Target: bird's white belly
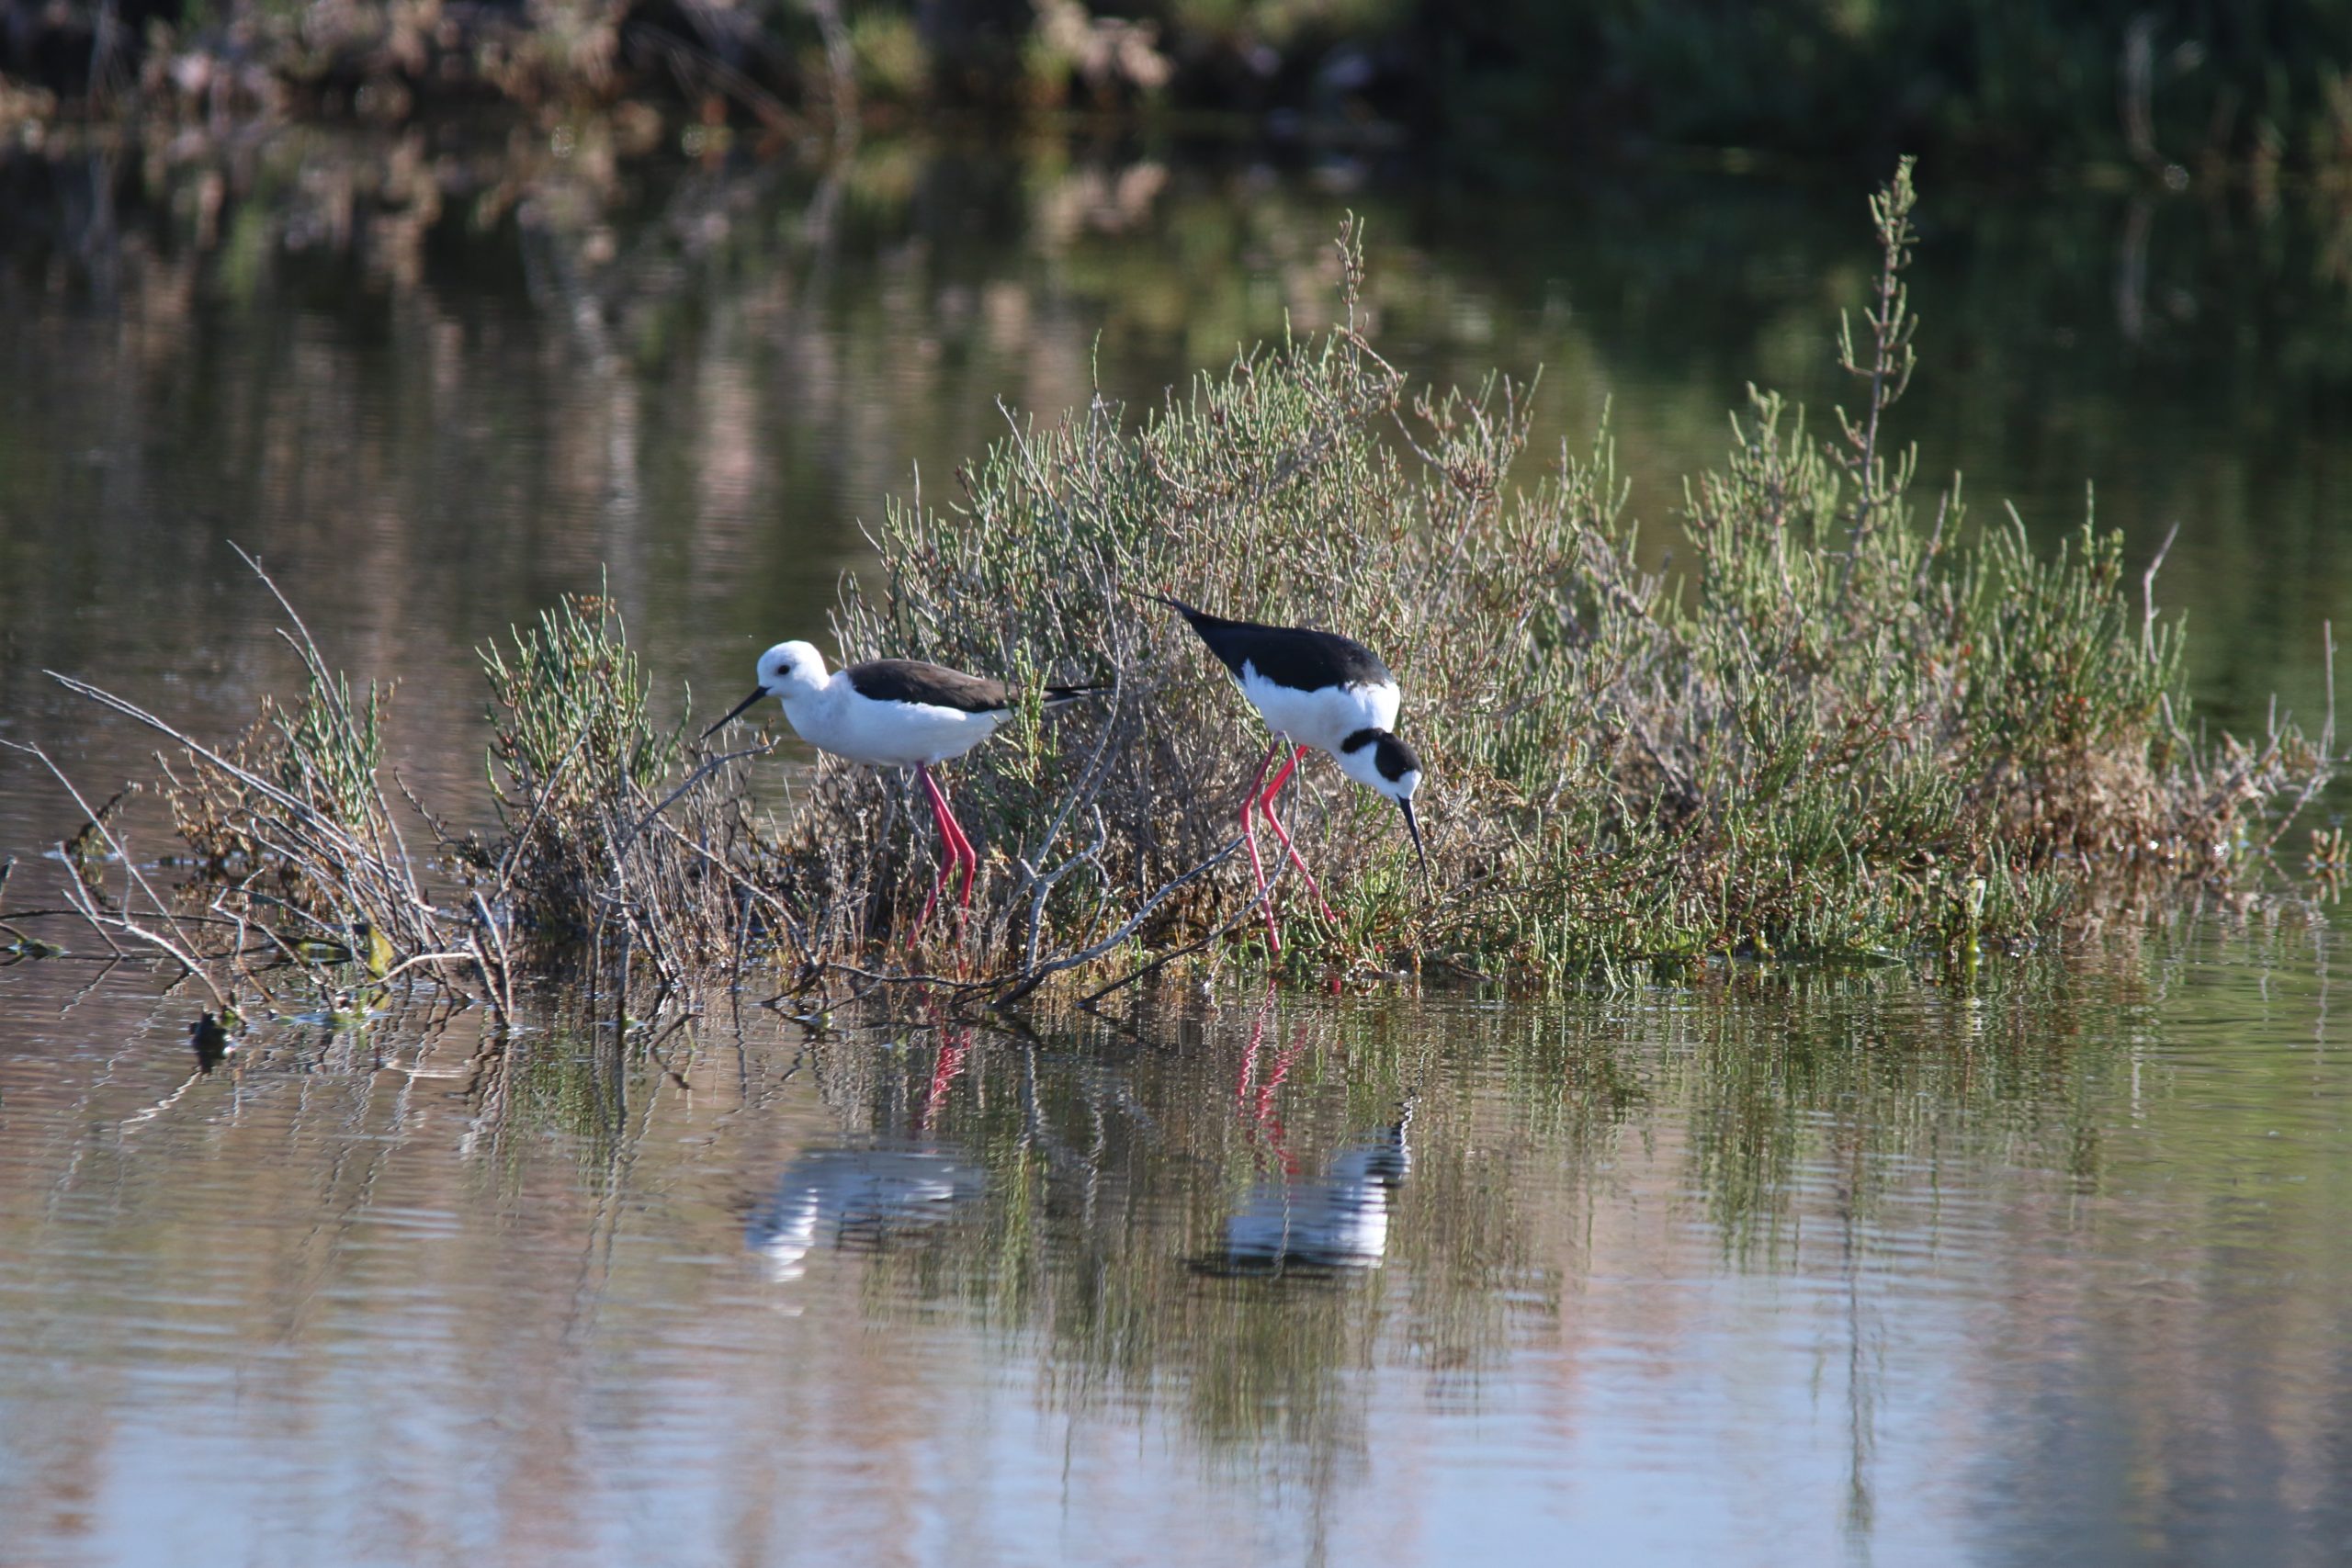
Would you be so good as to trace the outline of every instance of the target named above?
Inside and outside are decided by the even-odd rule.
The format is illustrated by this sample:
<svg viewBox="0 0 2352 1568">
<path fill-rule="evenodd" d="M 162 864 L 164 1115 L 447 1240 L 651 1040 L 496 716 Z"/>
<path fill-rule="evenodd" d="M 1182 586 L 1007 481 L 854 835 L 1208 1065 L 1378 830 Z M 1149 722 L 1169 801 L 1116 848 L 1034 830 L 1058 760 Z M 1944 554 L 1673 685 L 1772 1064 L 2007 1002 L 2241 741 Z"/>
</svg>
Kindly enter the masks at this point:
<svg viewBox="0 0 2352 1568">
<path fill-rule="evenodd" d="M 810 744 L 852 761 L 871 765 L 909 767 L 936 763 L 961 755 L 990 736 L 1011 715 L 1001 712 L 978 713 L 926 704 L 878 703 L 853 696 L 842 700 L 786 703 L 786 712 L 796 731 Z"/>
<path fill-rule="evenodd" d="M 1363 728 L 1393 730 L 1401 698 L 1396 684 L 1357 685 L 1303 691 L 1279 685 L 1259 674 L 1254 665 L 1245 663 L 1239 682 L 1244 696 L 1256 707 L 1271 729 L 1295 741 L 1334 752 L 1347 737 Z"/>
</svg>

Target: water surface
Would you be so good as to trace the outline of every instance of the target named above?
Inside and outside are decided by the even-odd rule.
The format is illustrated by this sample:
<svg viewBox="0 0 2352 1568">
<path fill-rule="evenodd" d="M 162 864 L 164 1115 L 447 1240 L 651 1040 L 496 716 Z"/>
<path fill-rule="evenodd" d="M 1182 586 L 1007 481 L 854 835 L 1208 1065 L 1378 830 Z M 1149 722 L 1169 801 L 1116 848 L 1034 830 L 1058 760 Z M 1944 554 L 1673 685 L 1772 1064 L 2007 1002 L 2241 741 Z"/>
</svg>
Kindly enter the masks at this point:
<svg viewBox="0 0 2352 1568">
<path fill-rule="evenodd" d="M 397 1010 L 361 1032 L 288 1021 L 260 1028 L 229 1067 L 197 1077 L 173 1003 L 110 992 L 74 1006 L 63 965 L 13 977 L 0 1096 L 0 1499 L 18 1562 L 1045 1562 L 1724 1561 L 2335 1562 L 2352 1536 L 2352 1254 L 2343 1239 L 2352 1081 L 2327 1019 L 2335 937 L 2298 929 L 1956 976 L 1720 974 L 1690 987 L 1538 1006 L 1443 998 L 1161 995 L 1126 1026 L 1089 1019 L 1013 1032 L 912 1018 L 813 1034 L 753 1004 L 615 1052 L 608 1032 L 563 1016 L 497 1048 L 472 1017 Z"/>
</svg>

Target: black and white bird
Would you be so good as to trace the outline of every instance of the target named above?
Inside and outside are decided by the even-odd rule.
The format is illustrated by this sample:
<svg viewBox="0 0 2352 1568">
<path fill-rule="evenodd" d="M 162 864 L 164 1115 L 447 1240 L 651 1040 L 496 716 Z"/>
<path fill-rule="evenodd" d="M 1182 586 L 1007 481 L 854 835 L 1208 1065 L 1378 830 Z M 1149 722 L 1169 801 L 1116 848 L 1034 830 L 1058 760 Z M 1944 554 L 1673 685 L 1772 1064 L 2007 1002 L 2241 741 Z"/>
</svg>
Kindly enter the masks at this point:
<svg viewBox="0 0 2352 1568">
<path fill-rule="evenodd" d="M 856 663 L 829 674 L 823 658 L 811 644 L 796 639 L 770 647 L 757 660 L 758 688 L 703 734 L 707 739 L 766 696 L 778 697 L 795 731 L 813 747 L 858 763 L 914 769 L 933 810 L 945 857 L 931 895 L 911 931 L 920 931 L 952 874 L 962 869 L 961 907 L 967 909 L 979 860 L 931 769 L 983 742 L 1012 716 L 1014 702 L 1002 682 L 920 660 L 889 659 Z M 1056 708 L 1103 689 L 1097 686 L 1056 685 L 1046 687 L 1046 707 Z"/>
<path fill-rule="evenodd" d="M 1310 628 L 1278 626 L 1217 617 L 1167 595 L 1150 596 L 1182 613 L 1208 649 L 1230 671 L 1243 694 L 1275 734 L 1274 743 L 1260 764 L 1242 806 L 1241 819 L 1258 893 L 1265 892 L 1265 877 L 1252 829 L 1252 811 L 1264 816 L 1329 919 L 1334 918 L 1310 872 L 1272 809 L 1272 801 L 1309 748 L 1325 750 L 1349 777 L 1399 804 L 1426 879 L 1429 868 L 1412 802 L 1423 773 L 1418 754 L 1393 732 L 1402 701 L 1398 684 L 1381 659 L 1364 645 L 1346 636 Z M 1269 898 L 1262 906 L 1272 944 L 1279 951 L 1279 928 Z M 1266 773 L 1286 746 L 1296 750 L 1268 783 Z"/>
</svg>

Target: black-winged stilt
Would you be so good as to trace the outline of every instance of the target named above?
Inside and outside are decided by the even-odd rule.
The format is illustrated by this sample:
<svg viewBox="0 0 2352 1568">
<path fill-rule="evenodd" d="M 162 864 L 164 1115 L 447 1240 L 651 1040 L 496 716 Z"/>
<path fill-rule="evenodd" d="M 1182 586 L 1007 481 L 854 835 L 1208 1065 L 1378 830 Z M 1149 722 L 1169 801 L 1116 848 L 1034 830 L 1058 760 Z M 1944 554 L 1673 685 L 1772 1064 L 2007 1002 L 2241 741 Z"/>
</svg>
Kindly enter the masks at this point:
<svg viewBox="0 0 2352 1568">
<path fill-rule="evenodd" d="M 1242 808 L 1241 821 L 1259 894 L 1267 886 L 1250 820 L 1253 809 L 1262 814 L 1329 919 L 1334 919 L 1313 876 L 1272 809 L 1272 800 L 1310 747 L 1327 750 L 1348 776 L 1399 804 L 1427 880 L 1429 868 L 1411 801 L 1423 772 L 1417 754 L 1392 731 L 1402 701 L 1396 681 L 1378 656 L 1351 637 L 1311 628 L 1270 626 L 1215 616 L 1167 595 L 1150 594 L 1182 614 L 1204 644 L 1230 671 L 1244 694 L 1274 733 L 1276 739 L 1255 773 Z M 1293 743 L 1296 749 L 1271 782 L 1260 786 L 1277 755 Z M 1270 898 L 1262 907 L 1272 944 L 1279 952 L 1279 931 Z"/>
<path fill-rule="evenodd" d="M 963 871 L 960 907 L 967 909 L 979 859 L 930 769 L 984 741 L 1012 716 L 1013 701 L 1001 682 L 923 661 L 888 659 L 854 664 L 829 674 L 823 658 L 811 644 L 795 640 L 774 645 L 759 658 L 756 690 L 703 733 L 705 739 L 766 696 L 778 697 L 796 733 L 820 750 L 867 765 L 914 768 L 933 808 L 946 860 L 911 931 L 919 932 L 957 867 Z M 1052 709 L 1102 689 L 1097 686 L 1047 686 L 1045 705 Z"/>
</svg>

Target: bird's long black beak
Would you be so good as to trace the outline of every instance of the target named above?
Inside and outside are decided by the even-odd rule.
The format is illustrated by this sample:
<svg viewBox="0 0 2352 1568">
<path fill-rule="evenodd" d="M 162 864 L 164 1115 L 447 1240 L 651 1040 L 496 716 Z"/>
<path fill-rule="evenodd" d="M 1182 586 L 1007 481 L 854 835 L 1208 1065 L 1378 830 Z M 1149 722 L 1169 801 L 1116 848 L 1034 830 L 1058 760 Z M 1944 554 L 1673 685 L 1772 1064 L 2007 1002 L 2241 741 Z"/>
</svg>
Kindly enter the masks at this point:
<svg viewBox="0 0 2352 1568">
<path fill-rule="evenodd" d="M 1400 799 L 1398 803 L 1402 811 L 1419 858 L 1423 874 L 1426 891 L 1433 897 L 1433 882 L 1413 807 L 1410 799 Z"/>
<path fill-rule="evenodd" d="M 712 735 L 746 711 L 768 694 L 763 687 L 755 690 L 702 734 L 700 739 L 707 740 Z"/>
</svg>

